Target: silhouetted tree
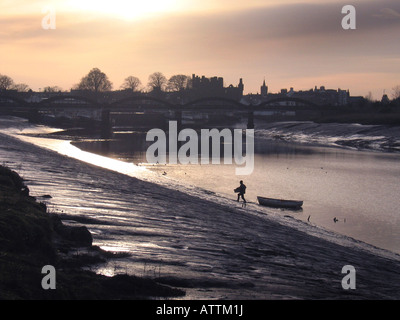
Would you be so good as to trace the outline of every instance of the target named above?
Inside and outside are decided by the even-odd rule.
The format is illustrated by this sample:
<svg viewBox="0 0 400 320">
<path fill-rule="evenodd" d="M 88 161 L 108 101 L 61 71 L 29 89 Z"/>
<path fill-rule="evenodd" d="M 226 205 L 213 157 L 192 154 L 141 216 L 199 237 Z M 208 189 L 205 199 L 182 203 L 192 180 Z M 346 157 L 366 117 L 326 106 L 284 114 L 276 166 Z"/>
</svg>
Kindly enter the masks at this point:
<svg viewBox="0 0 400 320">
<path fill-rule="evenodd" d="M 82 78 L 80 82 L 76 87 L 76 89 L 81 90 L 85 90 L 90 91 L 95 93 L 109 91 L 112 89 L 112 84 L 110 80 L 108 79 L 107 75 L 97 68 L 93 68 L 86 76 Z"/>
<path fill-rule="evenodd" d="M 165 90 L 167 83 L 167 78 L 160 72 L 155 72 L 149 76 L 149 80 L 148 84 L 149 88 L 153 91 L 160 92 Z"/>
<path fill-rule="evenodd" d="M 0 90 L 7 90 L 11 89 L 14 84 L 14 81 L 9 76 L 3 75 L 0 74 Z"/>
<path fill-rule="evenodd" d="M 181 91 L 187 88 L 190 81 L 190 77 L 185 75 L 180 74 L 180 75 L 172 75 L 168 81 L 168 89 L 171 91 Z"/>
<path fill-rule="evenodd" d="M 369 93 L 364 97 L 365 101 L 366 99 L 368 103 L 370 103 L 374 102 L 373 96 L 371 91 L 367 92 Z"/>
<path fill-rule="evenodd" d="M 139 78 L 138 78 L 134 76 L 130 76 L 125 79 L 123 84 L 121 86 L 122 89 L 130 90 L 134 92 L 139 91 L 138 89 L 142 84 Z"/>
<path fill-rule="evenodd" d="M 57 86 L 48 86 L 44 88 L 43 87 L 43 92 L 53 93 L 56 92 L 61 92 L 62 90 L 63 89 Z"/>
<path fill-rule="evenodd" d="M 395 86 L 393 89 L 392 87 L 393 92 L 392 94 L 393 100 L 395 100 L 399 98 L 400 98 L 400 85 Z"/>
<path fill-rule="evenodd" d="M 21 83 L 20 84 L 16 84 L 12 86 L 12 89 L 17 90 L 19 92 L 27 92 L 31 89 L 30 88 L 27 84 Z"/>
</svg>

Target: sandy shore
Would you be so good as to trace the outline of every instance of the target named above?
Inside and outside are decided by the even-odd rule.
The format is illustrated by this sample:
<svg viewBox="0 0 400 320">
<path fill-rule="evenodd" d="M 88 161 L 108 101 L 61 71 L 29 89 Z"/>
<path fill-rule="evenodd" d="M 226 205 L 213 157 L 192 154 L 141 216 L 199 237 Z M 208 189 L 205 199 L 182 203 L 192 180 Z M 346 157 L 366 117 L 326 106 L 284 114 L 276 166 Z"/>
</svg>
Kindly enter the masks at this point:
<svg viewBox="0 0 400 320">
<path fill-rule="evenodd" d="M 253 215 L 236 206 L 226 206 L 162 186 L 88 164 L 21 142 L 16 143 L 14 139 L 1 135 L 1 150 L 4 155 L 3 159 L 11 159 L 11 153 L 27 154 L 21 161 L 23 167 L 35 167 L 37 177 L 27 175 L 30 171 L 25 171 L 24 178 L 34 183 L 40 183 L 38 177 L 53 183 L 53 189 L 47 192 L 57 197 L 57 181 L 57 174 L 48 174 L 52 170 L 63 176 L 67 171 L 70 179 L 78 181 L 84 177 L 96 182 L 96 187 L 102 186 L 102 193 L 98 195 L 106 202 L 113 192 L 117 198 L 129 188 L 135 190 L 130 203 L 125 203 L 130 210 L 150 221 L 149 224 L 162 235 L 148 237 L 150 243 L 154 242 L 159 248 L 154 259 L 168 260 L 166 250 L 161 247 L 160 243 L 181 258 L 179 269 L 187 273 L 175 274 L 167 273 L 160 276 L 158 281 L 183 288 L 189 293 L 186 298 L 201 298 L 201 291 L 205 298 L 246 299 L 400 299 L 400 260 L 387 258 L 357 247 L 344 246 L 309 234 L 274 221 Z M 352 265 L 356 271 L 356 289 L 345 290 L 342 286 L 342 279 L 347 275 L 340 272 L 345 265 Z M 199 278 L 199 260 L 208 262 L 207 270 L 202 266 L 202 276 Z M 96 229 L 89 219 L 86 225 L 91 232 Z M 118 231 L 125 228 L 124 222 L 118 221 Z M 82 197 L 90 191 L 81 188 Z M 101 236 L 93 233 L 94 242 Z M 137 241 L 142 241 L 139 235 L 135 234 Z M 197 269 L 193 269 L 193 264 L 197 264 Z M 58 183 L 63 183 L 61 178 Z M 108 195 L 105 190 L 110 190 Z"/>
</svg>

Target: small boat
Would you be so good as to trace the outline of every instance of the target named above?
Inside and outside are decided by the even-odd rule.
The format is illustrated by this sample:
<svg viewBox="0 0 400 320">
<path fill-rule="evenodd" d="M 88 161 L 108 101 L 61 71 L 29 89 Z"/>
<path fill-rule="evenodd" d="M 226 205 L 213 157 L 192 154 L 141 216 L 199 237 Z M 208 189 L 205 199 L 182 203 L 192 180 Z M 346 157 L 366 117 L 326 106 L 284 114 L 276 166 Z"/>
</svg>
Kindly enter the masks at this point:
<svg viewBox="0 0 400 320">
<path fill-rule="evenodd" d="M 303 206 L 303 201 L 291 200 L 278 199 L 268 198 L 258 196 L 257 198 L 260 205 L 271 207 L 280 208 L 299 209 Z"/>
</svg>

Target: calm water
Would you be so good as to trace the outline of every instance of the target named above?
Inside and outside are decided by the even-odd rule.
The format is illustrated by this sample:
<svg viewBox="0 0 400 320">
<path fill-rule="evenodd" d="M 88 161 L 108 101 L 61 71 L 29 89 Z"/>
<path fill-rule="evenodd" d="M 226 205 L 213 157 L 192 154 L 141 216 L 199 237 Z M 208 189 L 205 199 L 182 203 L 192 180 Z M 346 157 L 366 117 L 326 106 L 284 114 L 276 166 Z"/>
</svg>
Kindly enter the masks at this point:
<svg viewBox="0 0 400 320">
<path fill-rule="evenodd" d="M 110 141 L 99 140 L 76 143 L 79 148 L 125 161 L 137 163 L 163 175 L 169 179 L 211 191 L 225 197 L 235 199 L 233 189 L 239 185 L 239 180 L 243 180 L 247 187 L 246 197 L 248 201 L 257 203 L 257 196 L 263 196 L 284 199 L 304 200 L 303 210 L 299 211 L 276 209 L 268 209 L 268 211 L 302 220 L 400 254 L 400 197 L 400 154 L 378 151 L 364 151 L 335 147 L 325 147 L 302 143 L 272 140 L 271 137 L 261 139 L 258 137 L 268 135 L 265 130 L 256 131 L 255 163 L 254 172 L 249 176 L 235 176 L 235 165 L 147 165 L 145 155 L 146 147 L 145 136 L 137 133 L 115 133 Z M 304 142 L 307 138 L 303 131 L 300 139 Z M 368 134 L 366 141 L 377 141 Z M 324 142 L 332 141 L 332 131 L 330 136 Z M 356 139 L 358 144 L 362 137 L 357 136 Z M 343 131 L 343 124 L 339 127 Z M 348 136 L 346 141 L 352 140 Z M 320 134 L 319 139 L 324 139 Z M 315 134 L 311 137 L 315 140 Z M 334 218 L 338 219 L 335 223 Z"/>
<path fill-rule="evenodd" d="M 239 178 L 243 179 L 247 187 L 246 199 L 256 203 L 257 195 L 285 199 L 304 200 L 304 206 L 302 212 L 282 211 L 282 214 L 289 215 L 302 220 L 308 220 L 312 223 L 393 251 L 400 252 L 400 228 L 399 213 L 400 201 L 398 196 L 400 192 L 400 164 L 398 156 L 385 156 L 372 154 L 312 148 L 316 153 L 308 155 L 301 155 L 297 154 L 257 155 L 255 159 L 255 169 L 252 175 L 245 177 L 235 177 L 233 168 L 210 166 L 204 167 L 196 166 L 172 167 L 162 168 L 173 178 L 187 181 L 192 184 L 235 198 L 232 189 L 239 185 Z M 335 217 L 340 220 L 336 223 L 332 221 Z"/>
<path fill-rule="evenodd" d="M 82 148 L 108 155 L 106 157 L 83 151 L 73 146 L 66 140 L 37 137 L 36 135 L 56 131 L 42 126 L 32 126 L 19 119 L 0 119 L 0 132 L 10 134 L 28 143 L 0 134 L 0 153 L 2 162 L 17 170 L 26 180 L 32 194 L 36 196 L 51 194 L 52 199 L 46 200 L 50 209 L 57 213 L 67 213 L 69 218 L 83 222 L 94 236 L 94 244 L 111 251 L 128 251 L 132 256 L 111 261 L 104 265 L 99 265 L 95 270 L 107 275 L 125 273 L 138 275 L 170 277 L 193 284 L 193 289 L 187 289 L 187 298 L 219 299 L 230 298 L 288 298 L 309 296 L 326 297 L 326 291 L 321 296 L 316 293 L 323 283 L 324 291 L 338 285 L 338 274 L 345 263 L 366 264 L 350 251 L 348 256 L 346 247 L 359 247 L 369 252 L 387 254 L 341 235 L 347 235 L 393 252 L 399 252 L 398 190 L 399 155 L 306 146 L 263 140 L 257 141 L 255 171 L 250 177 L 236 177 L 234 166 L 150 166 L 143 164 L 138 167 L 129 162 L 144 162 L 143 136 L 135 134 L 117 134 L 110 140 L 93 139 L 77 144 Z M 258 194 L 270 196 L 305 200 L 303 211 L 286 211 L 262 207 L 255 203 Z M 248 187 L 247 199 L 252 202 L 245 208 L 233 201 L 235 197 L 233 190 L 238 184 L 238 179 L 243 179 Z M 343 249 L 333 248 L 333 260 L 329 257 L 331 247 L 324 239 L 343 245 Z M 182 193 L 169 192 L 164 186 L 182 191 Z M 209 198 L 210 202 L 200 201 L 198 197 Z M 316 241 L 306 234 L 313 235 L 322 240 Z M 332 222 L 334 217 L 340 220 L 336 223 Z"/>
</svg>

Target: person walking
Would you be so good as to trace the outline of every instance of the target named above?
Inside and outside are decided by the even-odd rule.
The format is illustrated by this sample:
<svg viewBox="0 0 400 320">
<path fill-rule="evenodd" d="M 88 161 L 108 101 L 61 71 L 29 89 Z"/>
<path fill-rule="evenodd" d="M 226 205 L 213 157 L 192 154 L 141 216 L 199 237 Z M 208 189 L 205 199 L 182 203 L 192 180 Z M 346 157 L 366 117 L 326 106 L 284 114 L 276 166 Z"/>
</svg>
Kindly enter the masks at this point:
<svg viewBox="0 0 400 320">
<path fill-rule="evenodd" d="M 246 191 L 246 184 L 245 186 L 242 180 L 240 182 L 240 186 L 234 190 L 237 190 L 238 194 L 237 200 L 239 203 L 240 197 L 242 198 L 244 203 L 246 203 L 246 201 L 244 197 L 244 195 Z"/>
</svg>

